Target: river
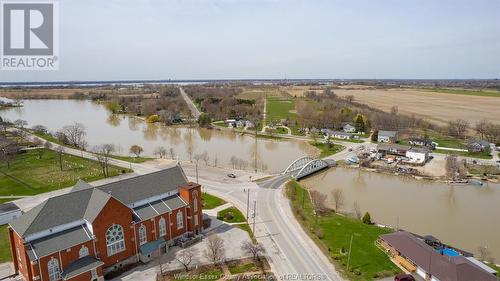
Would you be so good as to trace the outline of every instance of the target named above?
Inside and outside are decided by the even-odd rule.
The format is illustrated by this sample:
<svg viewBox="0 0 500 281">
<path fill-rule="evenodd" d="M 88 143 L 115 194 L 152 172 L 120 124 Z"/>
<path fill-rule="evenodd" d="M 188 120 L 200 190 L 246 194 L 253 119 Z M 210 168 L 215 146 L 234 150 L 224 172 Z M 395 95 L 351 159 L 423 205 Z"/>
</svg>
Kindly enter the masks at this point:
<svg viewBox="0 0 500 281">
<path fill-rule="evenodd" d="M 373 221 L 382 224 L 403 229 L 422 235 L 432 234 L 445 243 L 476 254 L 479 246 L 486 246 L 496 260 L 500 262 L 500 184 L 486 184 L 482 187 L 466 185 L 453 185 L 406 178 L 346 168 L 332 168 L 328 170 L 307 178 L 301 181 L 306 187 L 322 192 L 328 196 L 329 204 L 333 207 L 331 196 L 331 191 L 337 188 L 343 190 L 345 202 L 340 212 L 353 212 L 353 205 L 356 200 L 362 212 L 368 211 Z"/>
<path fill-rule="evenodd" d="M 257 165 L 260 170 L 273 173 L 282 171 L 294 160 L 302 156 L 318 154 L 317 150 L 304 141 L 284 140 L 256 139 L 252 136 L 239 134 L 228 130 L 207 129 L 180 127 L 169 127 L 158 124 L 149 124 L 138 118 L 129 116 L 112 114 L 101 105 L 89 101 L 67 100 L 25 100 L 23 107 L 0 110 L 0 116 L 11 121 L 22 119 L 28 121 L 30 127 L 38 124 L 46 126 L 53 133 L 64 126 L 77 122 L 81 123 L 86 127 L 88 147 L 91 148 L 96 145 L 110 143 L 115 145 L 117 149 L 117 154 L 128 155 L 128 151 L 131 145 L 137 144 L 144 148 L 143 156 L 152 156 L 156 147 L 163 146 L 169 151 L 172 147 L 175 159 L 188 160 L 198 154 L 208 153 L 208 164 L 220 166 L 232 167 L 235 162 L 238 168 L 244 166 L 248 169 L 252 169 L 255 165 L 257 155 Z M 237 157 L 241 161 L 231 161 L 232 157 Z"/>
<path fill-rule="evenodd" d="M 476 253 L 479 246 L 487 246 L 496 260 L 500 259 L 500 184 L 491 184 L 481 187 L 462 185 L 453 186 L 444 184 L 344 168 L 333 168 L 302 180 L 306 186 L 330 195 L 332 189 L 339 188 L 343 190 L 345 195 L 345 203 L 342 211 L 352 212 L 354 201 L 357 201 L 362 211 L 370 212 L 372 219 L 378 223 L 395 227 L 399 224 L 400 228 L 423 235 L 432 234 L 444 242 L 465 250 Z M 251 169 L 257 155 L 259 170 L 264 164 L 267 172 L 278 172 L 283 170 L 295 159 L 301 156 L 316 154 L 316 150 L 304 141 L 256 139 L 251 136 L 238 134 L 227 130 L 214 130 L 179 127 L 168 127 L 156 124 L 148 124 L 138 118 L 111 114 L 101 105 L 87 101 L 65 100 L 26 100 L 22 108 L 13 108 L 0 111 L 0 116 L 10 120 L 23 119 L 29 122 L 29 126 L 40 124 L 48 127 L 51 132 L 77 121 L 85 125 L 87 130 L 86 139 L 90 147 L 98 144 L 111 143 L 117 146 L 120 154 L 128 155 L 128 147 L 136 143 L 144 148 L 144 155 L 152 155 L 155 148 L 161 145 L 168 149 L 173 148 L 176 158 L 185 160 L 189 159 L 189 150 L 194 155 L 208 152 L 210 166 L 216 160 L 218 166 L 231 166 L 230 159 L 234 156 L 248 163 L 247 169 Z"/>
</svg>

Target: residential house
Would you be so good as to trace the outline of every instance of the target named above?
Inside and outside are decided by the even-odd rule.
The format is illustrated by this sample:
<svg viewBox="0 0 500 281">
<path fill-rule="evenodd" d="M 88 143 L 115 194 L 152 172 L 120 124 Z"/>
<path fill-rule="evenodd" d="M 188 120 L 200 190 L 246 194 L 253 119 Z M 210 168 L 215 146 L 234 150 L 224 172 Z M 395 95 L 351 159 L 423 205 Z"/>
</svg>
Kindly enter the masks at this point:
<svg viewBox="0 0 500 281">
<path fill-rule="evenodd" d="M 338 131 L 333 131 L 329 130 L 327 131 L 326 132 L 326 136 L 329 137 L 337 139 L 348 140 L 355 139 L 359 139 L 359 136 L 351 133 L 349 133 Z"/>
<path fill-rule="evenodd" d="M 490 143 L 486 141 L 477 139 L 473 139 L 468 141 L 468 151 L 470 152 L 474 152 L 474 153 L 486 151 L 489 149 L 490 149 Z"/>
<path fill-rule="evenodd" d="M 408 141 L 409 144 L 411 145 L 418 146 L 429 147 L 434 148 L 434 144 L 431 139 L 417 138 L 410 138 Z"/>
<path fill-rule="evenodd" d="M 389 131 L 381 130 L 378 132 L 378 136 L 377 141 L 380 143 L 396 143 L 397 141 L 397 132 L 395 131 Z"/>
<path fill-rule="evenodd" d="M 15 273 L 27 281 L 84 280 L 103 280 L 104 274 L 139 261 L 146 262 L 163 252 L 167 251 L 169 246 L 200 233 L 202 229 L 201 194 L 201 185 L 188 182 L 179 164 L 167 169 L 94 187 L 80 180 L 69 193 L 50 198 L 9 223 L 9 235 Z"/>
<path fill-rule="evenodd" d="M 406 158 L 408 158 L 408 162 L 418 164 L 422 164 L 426 163 L 429 158 L 429 149 L 425 148 L 426 147 L 419 148 L 415 147 L 411 147 L 411 148 L 407 150 L 405 154 Z"/>
<path fill-rule="evenodd" d="M 392 144 L 386 144 L 382 143 L 377 145 L 377 152 L 384 155 L 390 154 L 388 155 L 402 156 L 406 157 L 406 154 L 408 150 L 412 147 L 406 145 Z"/>
<path fill-rule="evenodd" d="M 347 133 L 355 133 L 357 131 L 355 127 L 349 124 L 347 124 L 343 126 L 343 131 Z"/>
<path fill-rule="evenodd" d="M 448 248 L 442 248 L 436 249 L 427 244 L 420 238 L 410 233 L 403 231 L 382 235 L 378 241 L 379 245 L 383 247 L 386 252 L 391 258 L 391 260 L 409 272 L 415 273 L 425 280 L 440 281 L 499 281 L 495 275 L 496 271 L 488 267 L 472 257 L 468 256 L 467 257 L 452 249 Z"/>
</svg>

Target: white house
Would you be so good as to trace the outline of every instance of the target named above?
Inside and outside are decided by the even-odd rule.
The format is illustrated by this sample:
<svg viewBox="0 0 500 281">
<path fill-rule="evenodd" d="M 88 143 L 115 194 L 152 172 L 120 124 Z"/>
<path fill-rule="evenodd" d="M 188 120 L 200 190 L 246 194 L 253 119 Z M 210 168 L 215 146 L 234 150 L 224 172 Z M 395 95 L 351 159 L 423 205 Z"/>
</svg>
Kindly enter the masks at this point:
<svg viewBox="0 0 500 281">
<path fill-rule="evenodd" d="M 428 159 L 429 154 L 429 150 L 424 148 L 419 148 L 413 147 L 406 151 L 405 155 L 409 160 L 408 162 L 419 164 L 425 163 Z"/>
<path fill-rule="evenodd" d="M 378 136 L 377 141 L 380 143 L 396 143 L 397 141 L 397 132 L 395 131 L 389 131 L 381 130 L 378 132 Z"/>
<path fill-rule="evenodd" d="M 349 124 L 347 124 L 343 126 L 343 131 L 347 133 L 354 133 L 356 132 L 356 128 L 353 126 Z"/>
</svg>

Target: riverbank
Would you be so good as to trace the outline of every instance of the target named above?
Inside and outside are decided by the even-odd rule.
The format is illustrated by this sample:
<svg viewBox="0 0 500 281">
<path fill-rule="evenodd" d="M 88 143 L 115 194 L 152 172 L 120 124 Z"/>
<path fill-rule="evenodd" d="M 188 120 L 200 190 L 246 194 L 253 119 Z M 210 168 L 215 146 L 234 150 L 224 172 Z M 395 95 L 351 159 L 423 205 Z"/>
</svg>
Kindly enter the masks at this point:
<svg viewBox="0 0 500 281">
<path fill-rule="evenodd" d="M 316 212 L 309 193 L 303 186 L 294 181 L 290 181 L 286 186 L 285 192 L 290 200 L 290 204 L 296 218 L 302 226 L 304 230 L 311 238 L 322 250 L 327 257 L 335 264 L 337 269 L 345 276 L 352 280 L 373 280 L 382 277 L 394 276 L 399 270 L 390 260 L 374 243 L 380 235 L 392 232 L 392 230 L 369 224 L 365 224 L 360 220 L 344 216 L 330 211 L 320 214 Z M 349 258 L 349 250 L 351 236 L 353 239 L 351 253 Z"/>
</svg>

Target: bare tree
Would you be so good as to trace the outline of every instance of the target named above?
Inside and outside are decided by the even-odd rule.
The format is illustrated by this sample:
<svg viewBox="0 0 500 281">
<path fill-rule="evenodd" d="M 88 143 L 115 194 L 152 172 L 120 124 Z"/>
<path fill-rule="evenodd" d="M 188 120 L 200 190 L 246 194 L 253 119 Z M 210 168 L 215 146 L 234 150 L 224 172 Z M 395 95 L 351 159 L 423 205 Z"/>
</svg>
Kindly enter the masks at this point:
<svg viewBox="0 0 500 281">
<path fill-rule="evenodd" d="M 109 176 L 109 162 L 113 152 L 115 151 L 115 148 L 113 144 L 103 144 L 95 147 L 93 151 L 95 155 L 97 161 L 100 165 L 102 169 L 104 178 Z"/>
<path fill-rule="evenodd" d="M 143 151 L 143 148 L 141 146 L 137 145 L 132 145 L 129 150 L 130 153 L 135 155 L 138 158 Z"/>
<path fill-rule="evenodd" d="M 71 125 L 67 125 L 63 127 L 61 131 L 64 135 L 69 145 L 79 148 L 80 148 L 84 149 L 86 144 L 85 139 L 84 139 L 86 135 L 86 129 L 84 125 L 80 123 L 76 122 Z"/>
<path fill-rule="evenodd" d="M 29 124 L 28 123 L 28 122 L 24 120 L 20 119 L 18 119 L 13 122 L 13 123 L 17 128 L 22 129 Z"/>
<path fill-rule="evenodd" d="M 356 216 L 357 219 L 361 219 L 362 217 L 362 215 L 360 207 L 358 201 L 354 201 L 353 206 L 354 212 Z"/>
<path fill-rule="evenodd" d="M 224 243 L 223 239 L 218 236 L 218 235 L 215 234 L 208 237 L 207 246 L 204 253 L 205 257 L 215 265 L 223 261 L 225 257 L 225 250 Z"/>
<path fill-rule="evenodd" d="M 19 151 L 19 146 L 14 142 L 5 138 L 1 138 L 0 141 L 0 161 L 4 162 L 7 164 L 7 168 L 10 169 L 10 163 L 14 160 L 16 156 Z"/>
<path fill-rule="evenodd" d="M 167 151 L 165 147 L 161 146 L 157 147 L 154 151 L 154 155 L 155 155 L 160 158 L 165 158 L 167 153 Z"/>
<path fill-rule="evenodd" d="M 47 133 L 48 131 L 47 127 L 46 127 L 42 125 L 36 125 L 32 127 L 32 130 L 36 133 Z"/>
<path fill-rule="evenodd" d="M 327 211 L 326 202 L 327 196 L 317 191 L 314 190 L 310 192 L 311 200 L 315 209 L 317 213 L 322 213 L 326 211 Z"/>
<path fill-rule="evenodd" d="M 184 268 L 186 272 L 189 271 L 189 266 L 193 260 L 195 253 L 193 248 L 189 248 L 187 249 L 181 250 L 176 256 L 175 258 Z"/>
<path fill-rule="evenodd" d="M 44 143 L 41 139 L 37 138 L 36 137 L 33 141 L 33 144 L 39 149 L 36 149 L 36 154 L 37 152 L 38 159 L 42 159 L 43 156 L 46 150 L 43 147 Z"/>
<path fill-rule="evenodd" d="M 457 157 L 452 155 L 448 155 L 445 160 L 445 164 L 446 176 L 451 179 L 453 180 L 456 179 L 458 173 L 459 167 L 458 169 L 458 164 Z"/>
<path fill-rule="evenodd" d="M 478 122 L 477 122 L 474 128 L 475 131 L 480 135 L 481 139 L 485 139 L 484 138 L 487 132 L 489 123 L 486 119 L 484 119 Z"/>
<path fill-rule="evenodd" d="M 477 248 L 478 254 L 478 258 L 482 261 L 484 261 L 493 262 L 494 260 L 492 256 L 491 251 L 485 246 L 481 246 Z"/>
<path fill-rule="evenodd" d="M 171 159 L 175 159 L 175 151 L 172 147 L 171 149 L 170 147 L 169 152 Z"/>
<path fill-rule="evenodd" d="M 345 199 L 345 197 L 343 191 L 340 189 L 337 188 L 333 190 L 331 194 L 332 194 L 333 199 L 335 207 L 335 211 L 338 212 L 339 209 L 343 206 Z"/>
<path fill-rule="evenodd" d="M 57 149 L 55 149 L 58 154 L 58 155 L 60 170 L 61 172 L 63 169 L 63 155 L 65 151 L 64 147 L 60 145 L 55 148 Z"/>
<path fill-rule="evenodd" d="M 264 248 L 262 244 L 257 243 L 253 243 L 250 241 L 244 241 L 241 246 L 242 251 L 251 255 L 253 255 L 252 256 L 254 260 L 258 260 L 260 254 L 264 253 Z"/>
<path fill-rule="evenodd" d="M 460 138 L 464 138 L 465 137 L 465 133 L 467 130 L 469 126 L 469 122 L 465 120 L 461 119 L 457 119 L 453 121 L 451 121 L 449 122 L 448 127 L 449 134 L 456 137 Z"/>
<path fill-rule="evenodd" d="M 207 167 L 208 166 L 208 162 L 210 158 L 207 152 L 205 151 L 206 152 L 202 153 L 201 157 L 201 161 L 202 159 Z"/>
</svg>

